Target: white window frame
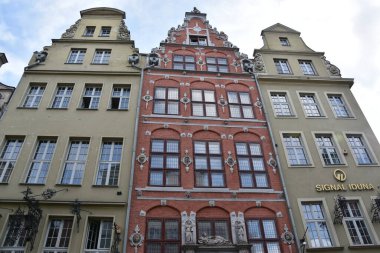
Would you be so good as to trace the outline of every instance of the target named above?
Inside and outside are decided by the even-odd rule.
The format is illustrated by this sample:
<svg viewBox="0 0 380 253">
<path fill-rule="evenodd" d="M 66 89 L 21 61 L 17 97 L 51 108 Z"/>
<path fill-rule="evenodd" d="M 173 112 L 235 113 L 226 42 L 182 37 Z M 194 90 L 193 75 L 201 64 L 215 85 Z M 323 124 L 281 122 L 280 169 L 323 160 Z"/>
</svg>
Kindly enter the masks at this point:
<svg viewBox="0 0 380 253">
<path fill-rule="evenodd" d="M 88 139 L 71 139 L 69 142 L 67 149 L 65 161 L 63 165 L 62 174 L 60 181 L 60 184 L 75 185 L 81 185 L 84 176 L 87 159 L 90 146 L 90 140 Z M 64 182 L 66 167 L 68 164 L 72 164 L 73 167 L 71 169 L 70 178 L 68 182 Z M 79 146 L 75 154 L 75 159 L 71 160 L 69 160 L 70 152 L 71 152 L 72 144 L 79 144 Z M 81 178 L 79 183 L 74 183 L 75 176 L 78 172 L 82 174 Z M 81 160 L 80 156 L 84 154 L 82 153 L 84 148 L 85 149 L 84 145 L 87 145 L 87 151 L 85 155 L 85 158 Z M 82 170 L 81 168 L 82 165 Z"/>
<path fill-rule="evenodd" d="M 83 63 L 86 52 L 86 49 L 71 49 L 69 56 L 66 63 L 69 64 L 81 64 Z"/>
<path fill-rule="evenodd" d="M 109 109 L 114 110 L 127 110 L 129 109 L 129 105 L 131 88 L 130 86 L 114 86 L 112 90 L 110 105 Z M 114 101 L 118 104 L 117 108 L 115 108 L 113 107 L 114 103 Z M 116 88 L 118 91 L 120 93 L 115 95 L 115 92 Z M 126 107 L 121 105 L 125 104 L 124 101 L 128 101 L 126 103 Z"/>
<path fill-rule="evenodd" d="M 116 186 L 119 184 L 120 172 L 122 158 L 123 148 L 123 140 L 121 139 L 103 139 L 101 144 L 99 156 L 98 167 L 96 178 L 95 185 L 100 186 Z M 111 143 L 111 149 L 108 157 L 107 160 L 102 160 L 102 157 L 104 149 L 104 145 L 110 143 Z M 120 144 L 121 147 L 120 160 L 116 161 L 112 160 L 115 150 L 115 146 Z M 106 174 L 105 181 L 106 182 L 102 183 L 103 178 L 104 178 L 102 174 L 101 167 L 102 165 L 106 165 Z M 113 173 L 117 176 L 117 180 L 116 184 L 110 184 L 111 174 Z M 113 166 L 118 165 L 118 170 L 117 168 L 116 174 L 113 170 Z"/>
<path fill-rule="evenodd" d="M 102 26 L 100 30 L 99 38 L 100 37 L 110 37 L 111 32 L 112 28 L 111 26 Z"/>
<path fill-rule="evenodd" d="M 344 158 L 341 154 L 343 153 L 340 147 L 337 142 L 337 140 L 334 134 L 330 132 L 312 132 L 314 138 L 314 142 L 318 151 L 319 155 L 324 167 L 328 167 L 335 166 L 339 165 L 339 166 L 347 164 Z M 328 164 L 326 163 L 322 153 L 322 149 L 334 149 L 336 154 L 337 155 L 340 162 L 341 163 L 332 163 Z M 330 146 L 327 145 L 319 146 L 317 139 L 319 136 L 323 136 L 324 138 L 328 137 L 329 138 L 332 145 Z M 331 155 L 331 151 L 324 154 L 327 154 L 328 158 L 331 162 L 333 159 Z M 324 145 L 327 142 L 323 141 Z"/>
<path fill-rule="evenodd" d="M 346 232 L 347 237 L 351 246 L 360 246 L 377 245 L 379 241 L 378 236 L 377 238 L 376 233 L 371 222 L 369 222 L 370 220 L 368 213 L 364 205 L 363 204 L 361 197 L 358 197 L 350 196 L 345 198 L 346 201 L 357 202 L 361 215 L 360 219 L 359 217 L 343 217 L 343 225 Z M 354 244 L 351 238 L 347 225 L 347 221 L 351 221 L 349 220 L 363 220 L 365 224 L 371 240 L 372 240 L 372 244 Z"/>
<path fill-rule="evenodd" d="M 109 62 L 111 54 L 111 49 L 96 49 L 94 55 L 92 62 L 92 64 L 109 64 Z"/>
<path fill-rule="evenodd" d="M 96 85 L 86 85 L 84 89 L 81 101 L 80 108 L 81 109 L 98 109 L 99 107 L 101 96 L 102 90 L 102 86 Z M 90 100 L 88 104 L 88 107 L 85 106 L 84 99 L 87 98 Z M 89 92 L 87 95 L 86 92 L 89 91 Z"/>
<path fill-rule="evenodd" d="M 347 101 L 343 93 L 326 93 L 326 97 L 330 106 L 331 110 L 332 110 L 335 117 L 341 119 L 351 119 L 355 118 L 349 105 L 346 101 Z M 330 96 L 335 97 L 333 102 L 331 101 L 330 100 Z M 345 111 L 347 115 L 342 115 L 341 111 L 343 110 Z M 338 101 L 339 100 L 341 101 L 341 103 Z M 340 99 L 336 99 L 339 97 Z"/>
<path fill-rule="evenodd" d="M 292 100 L 289 93 L 286 91 L 268 91 L 269 98 L 271 102 L 272 107 L 274 116 L 277 118 L 293 118 L 297 117 L 295 110 L 292 103 Z M 273 101 L 272 95 L 273 96 L 277 98 L 281 96 L 285 97 L 286 102 L 281 102 Z M 276 106 L 279 105 L 281 110 L 281 112 L 277 114 Z M 289 115 L 288 113 L 284 113 L 284 109 L 287 109 L 283 106 L 286 106 L 289 110 Z"/>
<path fill-rule="evenodd" d="M 305 228 L 307 227 L 307 221 L 304 216 L 303 211 L 303 203 L 320 203 L 324 216 L 326 224 L 330 237 L 332 244 L 331 248 L 332 247 L 340 247 L 340 246 L 337 234 L 334 226 L 331 217 L 326 200 L 324 199 L 326 198 L 299 198 L 301 199 L 297 199 L 298 205 L 299 208 L 302 221 Z M 306 238 L 308 242 L 310 243 L 311 239 L 309 235 L 309 230 L 306 234 Z M 317 248 L 319 247 L 314 247 L 309 243 L 307 244 L 311 248 Z"/>
<path fill-rule="evenodd" d="M 43 97 L 44 92 L 46 88 L 46 85 L 38 84 L 31 84 L 29 87 L 23 103 L 23 106 L 21 107 L 28 108 L 38 108 L 40 104 Z"/>
<path fill-rule="evenodd" d="M 280 132 L 284 153 L 286 157 L 288 164 L 289 167 L 312 167 L 313 165 L 312 157 L 310 154 L 306 140 L 304 134 L 301 132 L 295 132 L 288 131 L 284 132 Z M 291 161 L 285 141 L 285 136 L 283 135 L 288 135 L 292 137 L 293 140 L 296 136 L 298 138 L 301 144 L 301 146 L 289 146 L 289 148 L 294 149 L 297 162 L 298 163 L 294 164 Z M 306 161 L 306 163 L 299 163 L 299 160 L 301 160 L 301 157 L 298 157 L 297 150 L 298 149 L 302 149 L 304 154 L 304 157 Z"/>
<path fill-rule="evenodd" d="M 96 26 L 86 26 L 86 28 L 85 28 L 83 36 L 86 37 L 93 37 L 94 34 L 96 29 Z M 89 28 L 93 29 L 91 33 L 89 32 Z"/>
<path fill-rule="evenodd" d="M 16 164 L 24 143 L 24 137 L 6 137 L 4 141 L 4 145 L 2 147 L 0 155 L 0 164 L 4 162 L 4 165 L 3 170 L 0 170 L 0 183 L 8 183 L 14 168 Z M 13 144 L 10 151 L 11 152 L 6 152 L 11 154 L 5 157 L 5 152 L 8 151 L 9 145 L 12 141 Z M 19 144 L 19 148 L 17 152 L 16 148 Z M 15 156 L 14 158 L 12 157 Z M 7 177 L 5 176 L 8 175 Z"/>
<path fill-rule="evenodd" d="M 283 59 L 275 58 L 273 60 L 275 65 L 276 71 L 277 69 L 277 74 L 284 75 L 292 75 L 293 73 L 289 64 L 289 61 L 287 59 Z"/>
<path fill-rule="evenodd" d="M 51 106 L 51 108 L 58 109 L 67 109 L 69 106 L 72 94 L 73 94 L 73 90 L 74 88 L 72 84 L 59 84 L 56 89 Z M 59 94 L 59 90 L 60 91 L 63 90 L 63 94 Z M 56 100 L 57 100 L 60 99 L 60 100 L 56 105 Z M 67 104 L 65 107 L 65 103 Z"/>
<path fill-rule="evenodd" d="M 62 217 L 55 217 L 51 216 L 48 223 L 45 236 L 43 252 L 46 253 L 54 252 L 65 253 L 69 253 L 69 248 L 74 226 L 74 219 L 72 216 Z M 58 229 L 58 233 L 56 237 L 52 237 L 56 240 L 55 244 L 57 244 L 53 247 L 50 247 L 46 246 L 46 245 L 50 231 L 51 226 L 51 222 L 56 221 L 56 220 L 60 221 L 60 224 Z M 69 241 L 67 247 L 61 247 L 59 246 L 62 239 L 62 234 L 64 226 L 64 223 L 69 220 L 71 220 L 71 225 L 69 237 Z"/>
<path fill-rule="evenodd" d="M 374 153 L 364 133 L 354 132 L 345 132 L 344 135 L 348 146 L 351 151 L 353 157 L 355 161 L 358 166 L 367 166 L 376 165 L 379 163 L 378 162 L 375 156 L 373 155 Z M 358 149 L 364 149 L 370 161 L 370 163 L 360 163 L 356 152 L 354 151 Z M 360 146 L 353 146 L 350 144 L 351 142 L 348 136 L 359 137 L 361 142 L 364 145 Z"/>
<path fill-rule="evenodd" d="M 311 60 L 307 60 L 299 59 L 298 62 L 301 70 L 304 75 L 315 76 L 317 75 L 317 73 L 313 64 Z"/>
<path fill-rule="evenodd" d="M 114 218 L 112 217 L 88 217 L 87 224 L 86 238 L 84 244 L 84 253 L 109 253 L 112 246 L 112 241 L 114 232 L 113 230 L 113 226 Z M 97 236 L 98 241 L 97 244 L 96 249 L 87 249 L 87 244 L 89 239 L 90 229 L 90 223 L 95 220 L 99 220 L 100 221 L 100 225 Z M 100 248 L 100 246 L 103 230 L 106 222 L 111 222 L 111 236 L 109 239 L 109 247 L 107 248 Z"/>
<path fill-rule="evenodd" d="M 324 118 L 326 114 L 322 107 L 318 96 L 317 93 L 313 92 L 309 92 L 297 91 L 300 103 L 304 112 L 305 117 L 308 118 Z M 313 110 L 317 110 L 319 112 L 319 116 L 312 112 L 314 111 Z M 314 101 L 315 102 L 310 102 L 311 96 Z M 307 97 L 306 101 L 302 98 L 305 96 Z M 308 111 L 311 111 L 311 113 L 308 113 Z"/>
<path fill-rule="evenodd" d="M 287 37 L 279 37 L 280 42 L 281 46 L 290 46 L 290 43 Z"/>
<path fill-rule="evenodd" d="M 42 138 L 43 139 L 38 139 L 36 145 L 32 160 L 30 164 L 25 182 L 25 183 L 30 184 L 45 184 L 46 179 L 47 179 L 51 164 L 52 161 L 54 156 L 57 143 L 57 139 L 55 138 L 46 139 Z M 43 149 L 43 153 L 41 159 L 37 159 L 35 158 L 37 154 L 40 145 L 45 142 L 46 143 L 47 143 L 46 147 Z M 55 145 L 53 147 L 51 158 L 46 158 L 47 154 L 47 152 L 51 144 Z M 31 177 L 33 169 L 33 164 L 38 164 L 37 172 L 35 177 Z M 40 177 L 43 172 L 43 164 L 47 164 L 46 174 L 45 177 Z"/>
</svg>

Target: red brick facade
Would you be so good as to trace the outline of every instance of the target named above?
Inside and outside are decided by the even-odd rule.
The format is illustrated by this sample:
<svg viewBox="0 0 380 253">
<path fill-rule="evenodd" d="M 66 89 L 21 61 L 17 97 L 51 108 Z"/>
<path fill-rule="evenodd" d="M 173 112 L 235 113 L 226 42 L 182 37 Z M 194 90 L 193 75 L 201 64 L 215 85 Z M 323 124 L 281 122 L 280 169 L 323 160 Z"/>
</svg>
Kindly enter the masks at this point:
<svg viewBox="0 0 380 253">
<path fill-rule="evenodd" d="M 227 252 L 249 252 L 251 244 L 263 245 L 264 252 L 271 252 L 278 246 L 283 253 L 296 252 L 294 245 L 289 246 L 282 241 L 281 235 L 286 227 L 292 230 L 279 174 L 276 168 L 269 163 L 274 153 L 255 81 L 250 74 L 243 70 L 242 61 L 245 57 L 228 41 L 227 36 L 209 25 L 205 15 L 196 10 L 186 13 L 185 23 L 177 28 L 172 28 L 167 39 L 157 48 L 152 51 L 160 57 L 159 65 L 145 70 L 143 82 L 138 129 L 136 156 L 145 154 L 148 158 L 146 162 L 135 162 L 129 229 L 128 234 L 132 235 L 137 224 L 145 240 L 136 252 L 208 252 L 212 250 Z M 252 182 L 252 187 L 242 187 L 241 174 L 244 157 L 239 162 L 236 147 L 237 143 L 257 145 L 261 148 L 261 154 L 257 158 L 263 162 L 263 171 L 259 171 L 261 188 L 258 182 Z M 152 158 L 152 143 L 156 140 L 169 150 L 168 141 L 179 144 L 179 149 L 173 152 L 166 150 L 156 155 L 163 158 L 162 163 L 179 164 L 179 170 L 161 169 L 153 177 L 152 161 L 157 158 Z M 268 239 L 262 233 L 261 238 L 256 238 L 248 228 L 248 221 L 252 227 L 256 222 L 275 224 L 274 235 Z M 205 144 L 209 153 L 205 160 L 199 155 L 196 163 L 195 143 Z M 197 166 L 207 159 L 208 176 L 201 176 L 196 180 Z M 213 231 L 204 238 L 198 234 L 201 221 Z M 220 241 L 218 229 L 227 224 L 226 241 Z M 222 162 L 223 169 L 216 174 L 210 166 L 216 166 Z M 246 178 L 256 179 L 256 171 L 251 169 Z M 185 224 L 191 213 L 196 214 L 188 228 Z M 243 224 L 243 232 L 238 232 L 237 216 Z M 200 102 L 191 95 L 196 93 L 203 95 Z M 182 160 L 187 155 L 191 162 L 187 167 Z M 173 228 L 170 236 L 164 233 L 170 224 Z M 161 88 L 162 101 L 158 97 L 157 88 Z M 234 94 L 240 98 L 238 102 L 232 100 Z M 130 245 L 126 252 L 134 252 L 134 248 Z M 146 232 L 151 221 L 152 231 Z M 210 147 L 220 147 L 219 153 Z M 169 87 L 174 89 L 170 91 L 175 95 L 169 95 Z M 199 111 L 194 112 L 196 103 Z M 198 116 L 202 113 L 209 116 Z M 266 247 L 274 247 L 271 251 Z M 233 109 L 234 117 L 230 116 Z"/>
</svg>

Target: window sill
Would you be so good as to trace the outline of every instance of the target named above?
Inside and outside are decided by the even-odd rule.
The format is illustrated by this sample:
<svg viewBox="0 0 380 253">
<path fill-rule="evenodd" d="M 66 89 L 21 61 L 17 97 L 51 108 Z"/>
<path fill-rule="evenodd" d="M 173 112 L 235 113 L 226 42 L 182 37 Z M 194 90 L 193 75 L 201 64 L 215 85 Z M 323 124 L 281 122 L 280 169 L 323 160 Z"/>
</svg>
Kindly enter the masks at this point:
<svg viewBox="0 0 380 253">
<path fill-rule="evenodd" d="M 35 186 L 43 186 L 46 184 L 44 183 L 19 183 L 19 185 Z"/>
<path fill-rule="evenodd" d="M 56 184 L 57 186 L 68 187 L 80 187 L 83 185 L 79 184 L 63 184 L 60 183 Z"/>
<path fill-rule="evenodd" d="M 297 115 L 275 115 L 275 118 L 286 119 L 290 119 L 288 118 L 293 119 L 298 118 Z"/>
<path fill-rule="evenodd" d="M 36 110 L 39 108 L 37 107 L 24 107 L 20 106 L 16 108 L 19 109 L 23 109 L 32 110 Z"/>
<path fill-rule="evenodd" d="M 368 164 L 357 164 L 358 167 L 377 167 L 380 165 L 377 163 L 372 163 Z"/>
<path fill-rule="evenodd" d="M 357 246 L 352 245 L 347 247 L 350 249 L 356 250 L 371 249 L 380 249 L 380 245 L 355 245 Z"/>
<path fill-rule="evenodd" d="M 98 108 L 77 108 L 77 110 L 91 111 L 98 111 Z"/>
<path fill-rule="evenodd" d="M 8 185 L 10 183 L 6 182 L 0 182 L 0 185 Z"/>
<path fill-rule="evenodd" d="M 78 63 L 80 62 L 76 63 L 78 62 L 67 62 L 64 64 L 68 64 L 79 65 L 84 63 Z"/>
<path fill-rule="evenodd" d="M 305 118 L 308 119 L 328 119 L 328 117 L 326 116 L 322 116 L 324 115 L 320 116 L 306 116 L 305 114 Z"/>
<path fill-rule="evenodd" d="M 68 108 L 58 108 L 50 107 L 45 108 L 48 110 L 68 110 Z"/>
<path fill-rule="evenodd" d="M 294 164 L 296 165 L 289 164 L 288 167 L 291 168 L 312 168 L 315 166 L 312 164 Z"/>
<path fill-rule="evenodd" d="M 91 63 L 91 65 L 109 65 L 109 63 Z"/>
<path fill-rule="evenodd" d="M 344 250 L 344 247 L 340 246 L 339 247 L 335 246 L 337 247 L 327 247 L 311 248 L 307 248 L 306 251 L 309 252 L 316 252 L 331 251 L 340 251 Z"/>
<path fill-rule="evenodd" d="M 116 185 L 92 185 L 92 187 L 97 188 L 117 188 L 120 186 Z"/>
<path fill-rule="evenodd" d="M 343 167 L 347 167 L 347 164 L 342 164 L 344 163 L 340 164 L 327 164 L 329 165 L 325 164 L 324 163 L 323 167 L 328 168 L 333 168 L 342 166 Z"/>
<path fill-rule="evenodd" d="M 352 120 L 357 118 L 352 116 L 344 117 L 335 116 L 337 120 L 338 119 L 347 120 Z"/>
<path fill-rule="evenodd" d="M 111 108 L 107 109 L 107 111 L 129 111 L 129 109 L 109 109 Z"/>
</svg>

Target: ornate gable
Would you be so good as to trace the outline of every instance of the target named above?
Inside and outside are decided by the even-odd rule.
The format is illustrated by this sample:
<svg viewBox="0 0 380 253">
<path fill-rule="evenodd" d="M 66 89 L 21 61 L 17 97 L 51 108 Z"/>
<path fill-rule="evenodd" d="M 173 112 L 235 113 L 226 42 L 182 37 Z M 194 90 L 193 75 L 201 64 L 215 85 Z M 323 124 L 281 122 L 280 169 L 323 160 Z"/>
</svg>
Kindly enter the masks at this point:
<svg viewBox="0 0 380 253">
<path fill-rule="evenodd" d="M 223 31 L 219 32 L 216 28 L 211 26 L 206 18 L 207 15 L 205 13 L 201 13 L 195 6 L 191 12 L 186 12 L 184 22 L 181 26 L 179 24 L 177 28 L 173 27 L 168 31 L 168 37 L 161 43 L 170 43 L 192 45 L 207 46 L 226 47 L 230 47 L 237 48 L 232 43 L 228 41 L 228 37 Z"/>
</svg>

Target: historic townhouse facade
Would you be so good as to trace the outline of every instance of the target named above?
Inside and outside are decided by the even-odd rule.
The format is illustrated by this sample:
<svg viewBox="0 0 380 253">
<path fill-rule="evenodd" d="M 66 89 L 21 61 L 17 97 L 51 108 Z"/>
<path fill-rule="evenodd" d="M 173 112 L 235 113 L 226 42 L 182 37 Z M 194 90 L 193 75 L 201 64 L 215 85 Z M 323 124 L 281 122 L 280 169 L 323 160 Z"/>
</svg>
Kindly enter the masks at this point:
<svg viewBox="0 0 380 253">
<path fill-rule="evenodd" d="M 300 252 L 314 252 L 322 250 L 326 252 L 379 252 L 380 220 L 380 195 L 378 188 L 380 184 L 379 162 L 380 146 L 375 136 L 350 90 L 354 82 L 352 78 L 343 78 L 338 68 L 326 59 L 323 52 L 315 52 L 306 45 L 300 37 L 300 33 L 281 24 L 276 24 L 262 31 L 264 46 L 254 52 L 255 74 L 262 96 L 267 118 L 270 124 L 280 163 L 280 168 L 284 177 L 298 236 L 302 242 Z"/>
<path fill-rule="evenodd" d="M 274 157 L 274 152 L 256 83 L 251 75 L 252 65 L 245 55 L 229 42 L 226 34 L 218 31 L 209 24 L 205 14 L 195 9 L 186 13 L 184 23 L 176 28 L 171 28 L 166 39 L 147 56 L 147 66 L 143 76 L 138 123 L 136 156 L 131 194 L 129 217 L 129 243 L 126 252 L 292 252 L 296 251 L 292 234 L 292 228 L 279 172 Z"/>
<path fill-rule="evenodd" d="M 140 79 L 140 70 L 128 63 L 129 56 L 133 55 L 133 65 L 137 65 L 138 53 L 124 23 L 125 12 L 110 8 L 94 8 L 81 11 L 81 18 L 64 33 L 60 39 L 53 39 L 51 46 L 44 47 L 43 51 L 35 53 L 27 66 L 6 113 L 0 123 L 0 252 L 120 252 L 125 231 L 127 195 L 134 128 L 134 123 Z"/>
</svg>

